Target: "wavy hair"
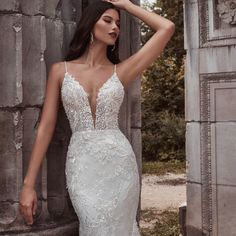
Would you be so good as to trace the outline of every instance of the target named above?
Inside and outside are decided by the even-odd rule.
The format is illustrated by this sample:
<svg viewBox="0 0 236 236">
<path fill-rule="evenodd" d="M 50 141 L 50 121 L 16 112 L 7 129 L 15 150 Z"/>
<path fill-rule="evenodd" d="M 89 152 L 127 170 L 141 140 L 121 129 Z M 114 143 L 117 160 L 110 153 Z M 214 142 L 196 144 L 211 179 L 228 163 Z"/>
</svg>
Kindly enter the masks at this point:
<svg viewBox="0 0 236 236">
<path fill-rule="evenodd" d="M 78 23 L 73 37 L 69 45 L 69 49 L 67 54 L 65 58 L 66 61 L 68 61 L 76 59 L 83 55 L 83 54 L 89 45 L 91 38 L 91 33 L 96 23 L 100 18 L 105 11 L 109 9 L 115 9 L 118 13 L 120 17 L 120 12 L 118 8 L 115 7 L 112 3 L 104 1 L 96 1 L 91 4 L 85 8 L 80 19 Z M 118 37 L 115 43 L 115 48 L 112 52 L 113 45 L 108 45 L 107 48 L 107 56 L 110 61 L 114 64 L 115 64 L 120 62 L 119 55 L 119 37 Z"/>
</svg>

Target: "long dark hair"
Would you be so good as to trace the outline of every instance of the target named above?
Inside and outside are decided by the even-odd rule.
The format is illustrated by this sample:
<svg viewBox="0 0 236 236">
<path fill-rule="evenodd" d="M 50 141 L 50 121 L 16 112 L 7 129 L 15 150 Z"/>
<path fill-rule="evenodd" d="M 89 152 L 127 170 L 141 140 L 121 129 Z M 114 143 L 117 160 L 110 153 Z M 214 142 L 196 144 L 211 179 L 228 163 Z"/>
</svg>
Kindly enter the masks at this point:
<svg viewBox="0 0 236 236">
<path fill-rule="evenodd" d="M 83 55 L 86 49 L 89 45 L 91 38 L 91 33 L 94 26 L 104 12 L 109 9 L 115 9 L 118 13 L 120 17 L 120 12 L 118 8 L 115 7 L 112 3 L 103 1 L 96 1 L 91 4 L 87 7 L 85 8 L 79 21 L 76 28 L 75 33 L 69 45 L 69 49 L 67 54 L 65 58 L 66 61 L 68 61 L 76 59 Z M 113 45 L 108 45 L 107 48 L 107 56 L 110 61 L 114 64 L 115 64 L 120 62 L 119 55 L 119 37 L 116 41 L 115 46 L 115 48 L 112 52 Z"/>
</svg>

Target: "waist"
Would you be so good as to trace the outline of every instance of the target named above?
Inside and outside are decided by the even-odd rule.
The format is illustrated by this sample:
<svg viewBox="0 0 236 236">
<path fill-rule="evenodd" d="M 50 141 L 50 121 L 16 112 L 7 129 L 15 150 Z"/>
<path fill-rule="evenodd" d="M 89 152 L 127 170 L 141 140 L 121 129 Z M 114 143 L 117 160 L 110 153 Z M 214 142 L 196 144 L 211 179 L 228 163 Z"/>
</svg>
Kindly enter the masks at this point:
<svg viewBox="0 0 236 236">
<path fill-rule="evenodd" d="M 120 132 L 122 131 L 117 127 L 118 128 L 114 128 L 100 129 L 88 129 L 78 130 L 72 131 L 72 135 L 78 134 L 89 133 L 104 133 L 113 131 L 115 132 L 119 131 Z"/>
<path fill-rule="evenodd" d="M 118 140 L 122 140 L 126 137 L 125 136 L 121 131 L 120 129 L 92 129 L 94 130 L 89 130 L 77 131 L 73 132 L 70 140 L 70 144 L 79 145 L 83 144 L 84 145 L 88 145 L 94 143 L 92 144 L 96 145 L 111 143 L 115 143 L 120 141 Z"/>
</svg>

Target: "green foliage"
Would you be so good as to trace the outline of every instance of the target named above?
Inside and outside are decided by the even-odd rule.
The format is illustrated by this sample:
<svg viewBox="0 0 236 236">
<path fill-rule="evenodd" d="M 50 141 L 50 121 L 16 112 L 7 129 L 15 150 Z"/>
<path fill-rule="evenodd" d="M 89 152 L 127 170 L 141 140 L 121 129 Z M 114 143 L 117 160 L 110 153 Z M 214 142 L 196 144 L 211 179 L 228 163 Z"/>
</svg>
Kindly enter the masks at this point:
<svg viewBox="0 0 236 236">
<path fill-rule="evenodd" d="M 178 220 L 178 213 L 173 211 L 166 211 L 162 213 L 162 220 L 157 222 L 153 231 L 154 231 L 156 236 L 158 235 L 158 236 L 162 235 L 163 236 L 179 236 Z"/>
<path fill-rule="evenodd" d="M 182 0 L 175 0 L 171 1 L 165 0 L 161 1 L 157 0 L 157 3 L 146 6 L 148 9 L 168 18 L 174 22 L 176 26 L 176 30 L 174 36 L 167 45 L 162 55 L 144 72 L 142 80 L 142 129 L 143 151 L 143 159 L 149 161 L 166 161 L 174 159 L 183 160 L 185 159 L 185 132 L 184 109 L 184 59 L 185 53 L 183 45 L 183 4 Z M 154 32 L 144 24 L 141 27 L 143 45 L 152 36 Z"/>
<path fill-rule="evenodd" d="M 179 236 L 180 232 L 179 229 L 178 216 L 178 212 L 174 211 L 164 211 L 161 213 L 157 214 L 154 210 L 150 209 L 146 210 L 142 210 L 141 213 L 141 217 L 150 222 L 153 220 L 157 220 L 153 228 L 144 228 L 140 231 L 142 231 L 142 236 Z"/>
</svg>

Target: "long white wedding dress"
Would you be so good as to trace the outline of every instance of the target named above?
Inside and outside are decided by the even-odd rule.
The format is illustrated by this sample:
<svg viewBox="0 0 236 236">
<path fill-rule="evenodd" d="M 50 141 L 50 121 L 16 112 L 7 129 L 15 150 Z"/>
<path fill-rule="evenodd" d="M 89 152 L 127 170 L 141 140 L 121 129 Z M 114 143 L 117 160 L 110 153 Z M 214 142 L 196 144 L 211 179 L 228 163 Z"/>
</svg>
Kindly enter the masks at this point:
<svg viewBox="0 0 236 236">
<path fill-rule="evenodd" d="M 140 231 L 137 225 L 136 216 L 138 206 L 140 189 L 138 169 L 134 152 L 128 140 L 118 127 L 118 113 L 124 97 L 124 88 L 116 73 L 116 65 L 114 65 L 114 71 L 112 76 L 108 78 L 99 90 L 97 95 L 94 120 L 88 94 L 78 80 L 67 71 L 67 65 L 65 61 L 65 67 L 66 71 L 61 89 L 61 94 L 62 102 L 72 130 L 72 135 L 68 149 L 65 172 L 66 174 L 66 182 L 71 201 L 80 222 L 79 235 L 82 236 L 140 236 Z"/>
</svg>

